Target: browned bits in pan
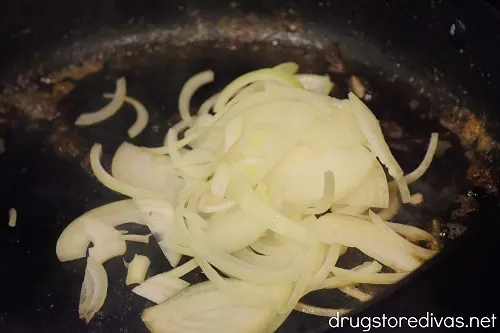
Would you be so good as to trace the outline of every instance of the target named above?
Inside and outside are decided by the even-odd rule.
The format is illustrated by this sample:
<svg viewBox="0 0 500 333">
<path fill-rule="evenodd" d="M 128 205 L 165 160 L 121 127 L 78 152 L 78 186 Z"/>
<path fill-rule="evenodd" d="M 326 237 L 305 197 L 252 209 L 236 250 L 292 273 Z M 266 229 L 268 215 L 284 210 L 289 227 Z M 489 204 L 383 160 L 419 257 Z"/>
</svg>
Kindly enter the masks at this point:
<svg viewBox="0 0 500 333">
<path fill-rule="evenodd" d="M 487 134 L 485 128 L 485 121 L 478 119 L 468 108 L 457 108 L 455 107 L 443 113 L 440 119 L 441 125 L 457 135 L 460 139 L 462 144 L 465 146 L 470 146 L 474 144 L 477 151 L 482 152 L 488 152 L 493 148 L 494 144 L 493 140 L 490 135 Z"/>
<path fill-rule="evenodd" d="M 346 71 L 343 58 L 338 43 L 331 43 L 326 52 L 326 59 L 329 65 L 329 70 L 334 73 L 345 73 Z"/>
<path fill-rule="evenodd" d="M 391 138 L 402 138 L 404 134 L 403 128 L 396 123 L 392 121 L 380 121 L 380 125 L 385 136 L 387 136 Z"/>
<path fill-rule="evenodd" d="M 488 192 L 498 192 L 498 174 L 494 171 L 492 166 L 487 166 L 483 163 L 479 161 L 475 161 L 469 165 L 467 172 L 467 179 L 472 182 L 474 186 L 478 187 L 483 188 Z"/>
<path fill-rule="evenodd" d="M 42 79 L 42 83 L 56 83 L 66 79 L 71 79 L 75 81 L 80 80 L 89 75 L 95 73 L 99 71 L 103 68 L 104 62 L 101 60 L 92 59 L 84 62 L 80 65 L 71 65 L 66 68 L 56 72 L 50 74 L 46 77 Z"/>
<path fill-rule="evenodd" d="M 473 197 L 466 195 L 460 195 L 454 200 L 459 204 L 459 208 L 455 209 L 451 214 L 451 219 L 453 220 L 461 218 L 475 212 L 479 210 L 479 204 Z"/>
</svg>

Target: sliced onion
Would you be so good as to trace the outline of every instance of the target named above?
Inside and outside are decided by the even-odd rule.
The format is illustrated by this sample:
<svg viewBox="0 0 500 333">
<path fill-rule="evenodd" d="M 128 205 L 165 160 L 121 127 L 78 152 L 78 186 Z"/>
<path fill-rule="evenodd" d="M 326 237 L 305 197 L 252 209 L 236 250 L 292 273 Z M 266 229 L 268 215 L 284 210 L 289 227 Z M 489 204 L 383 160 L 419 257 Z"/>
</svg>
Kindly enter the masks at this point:
<svg viewBox="0 0 500 333">
<path fill-rule="evenodd" d="M 122 239 L 123 235 L 111 225 L 104 224 L 99 221 L 92 221 L 90 220 L 83 224 L 83 230 L 93 244 L 94 246 L 89 249 L 89 257 L 93 257 L 97 262 L 102 263 L 114 257 L 123 255 L 126 250 L 126 242 Z"/>
<path fill-rule="evenodd" d="M 385 222 L 390 228 L 399 234 L 415 242 L 420 241 L 430 241 L 435 242 L 436 240 L 434 236 L 427 232 L 414 226 L 402 224 L 401 223 Z"/>
<path fill-rule="evenodd" d="M 143 220 L 137 207 L 132 200 L 122 200 L 99 207 L 89 211 L 72 222 L 64 229 L 57 242 L 56 249 L 56 253 L 59 260 L 63 262 L 82 258 L 86 256 L 87 249 L 91 241 L 91 237 L 86 233 L 85 225 L 88 223 L 96 222 L 114 227 L 130 222 L 135 222 L 140 224 L 144 224 Z"/>
<path fill-rule="evenodd" d="M 200 201 L 198 206 L 200 211 L 204 213 L 215 213 L 225 211 L 235 206 L 235 202 L 231 200 L 216 198 L 210 194 L 206 193 L 201 196 Z"/>
<path fill-rule="evenodd" d="M 141 283 L 145 280 L 146 273 L 150 265 L 150 261 L 148 257 L 141 255 L 135 255 L 133 259 L 128 266 L 128 271 L 126 279 L 126 285 Z"/>
<path fill-rule="evenodd" d="M 113 99 L 108 105 L 103 108 L 99 110 L 94 112 L 81 114 L 75 122 L 75 125 L 80 126 L 86 126 L 95 124 L 103 121 L 113 116 L 117 112 L 124 102 L 126 95 L 126 81 L 124 77 L 120 77 L 116 82 L 116 90 L 113 95 Z"/>
<path fill-rule="evenodd" d="M 337 317 L 337 316 L 346 314 L 352 310 L 350 309 L 341 309 L 325 308 L 313 306 L 300 302 L 298 302 L 294 309 L 294 310 L 308 314 L 317 316 L 330 317 Z"/>
<path fill-rule="evenodd" d="M 181 333 L 202 331 L 208 333 L 232 333 L 236 332 L 247 333 L 257 333 L 263 331 L 276 314 L 276 310 L 269 307 L 255 307 L 246 303 L 247 297 L 234 297 L 228 293 L 217 290 L 211 282 L 206 282 L 191 286 L 163 303 L 145 310 L 142 316 L 143 320 L 152 333 L 170 332 L 175 333 Z M 289 291 L 288 287 L 274 286 L 255 286 L 242 281 L 233 281 L 233 285 L 243 293 L 250 295 L 254 294 L 269 296 L 283 301 Z M 243 327 L 240 323 L 246 323 Z"/>
<path fill-rule="evenodd" d="M 231 276 L 247 281 L 257 283 L 276 283 L 288 281 L 293 281 L 296 277 L 297 272 L 295 267 L 291 267 L 283 270 L 275 269 L 268 269 L 248 264 L 216 248 L 211 241 L 207 238 L 199 227 L 190 223 L 188 229 L 192 236 L 193 240 L 190 245 L 196 252 L 197 256 L 207 261 L 225 273 Z"/>
<path fill-rule="evenodd" d="M 190 284 L 179 278 L 159 274 L 151 278 L 150 278 L 133 289 L 132 292 L 153 302 L 159 304 L 164 302 L 182 290 L 190 286 Z"/>
<path fill-rule="evenodd" d="M 200 107 L 198 113 L 197 120 L 198 120 L 204 115 L 208 115 L 211 109 L 213 108 L 218 97 L 218 94 L 215 94 L 205 101 Z"/>
<path fill-rule="evenodd" d="M 9 211 L 9 219 L 8 223 L 9 227 L 14 227 L 16 226 L 17 218 L 17 210 L 14 208 L 10 208 Z"/>
<path fill-rule="evenodd" d="M 234 146 L 241 136 L 242 135 L 243 125 L 243 118 L 241 117 L 235 117 L 237 118 L 233 118 L 226 126 L 225 129 L 224 152 L 227 152 L 230 148 Z"/>
<path fill-rule="evenodd" d="M 414 244 L 408 241 L 399 235 L 386 224 L 384 222 L 377 214 L 370 210 L 369 215 L 375 225 L 388 235 L 389 235 L 391 240 L 398 243 L 402 247 L 404 247 L 411 251 L 413 255 L 423 259 L 429 259 L 433 257 L 436 252 L 431 250 L 425 249 Z"/>
<path fill-rule="evenodd" d="M 121 238 L 122 239 L 126 241 L 136 242 L 141 243 L 145 243 L 145 244 L 149 243 L 149 241 L 151 234 L 147 235 L 142 235 L 129 234 L 125 235 L 122 235 Z"/>
<path fill-rule="evenodd" d="M 362 302 L 366 302 L 372 299 L 372 296 L 355 287 L 348 286 L 340 289 L 343 293 Z"/>
<path fill-rule="evenodd" d="M 327 278 L 331 271 L 331 267 L 334 267 L 341 254 L 341 246 L 338 244 L 332 244 L 321 268 L 317 271 L 315 275 L 309 282 L 307 289 L 308 292 L 314 290 Z"/>
<path fill-rule="evenodd" d="M 186 124 L 191 125 L 193 120 L 190 113 L 190 105 L 191 99 L 194 94 L 200 87 L 213 81 L 214 79 L 214 71 L 208 70 L 197 74 L 188 79 L 184 85 L 181 91 L 179 99 L 179 111 L 181 118 Z"/>
<path fill-rule="evenodd" d="M 413 171 L 405 176 L 405 179 L 408 184 L 410 184 L 420 179 L 427 170 L 432 162 L 434 155 L 436 151 L 439 137 L 437 133 L 432 133 L 428 148 L 424 158 L 418 167 Z"/>
<path fill-rule="evenodd" d="M 351 270 L 344 269 L 336 267 L 333 267 L 332 270 L 333 273 L 341 278 L 349 280 L 353 283 L 381 284 L 393 284 L 399 281 L 408 275 L 407 273 L 362 273 Z"/>
<path fill-rule="evenodd" d="M 90 161 L 92 170 L 101 183 L 110 189 L 117 192 L 133 198 L 165 198 L 166 194 L 156 191 L 152 191 L 136 187 L 123 182 L 113 177 L 105 171 L 100 162 L 100 158 L 102 153 L 102 145 L 97 143 L 93 145 L 90 154 Z"/>
<path fill-rule="evenodd" d="M 313 234 L 323 241 L 329 243 L 338 243 L 350 247 L 355 247 L 371 257 L 390 267 L 399 271 L 407 272 L 412 271 L 419 267 L 421 264 L 413 255 L 413 248 L 405 247 L 402 248 L 400 243 L 395 241 L 391 236 L 381 230 L 375 225 L 369 221 L 351 216 L 334 214 L 328 214 L 321 217 L 317 223 L 313 224 L 311 230 Z"/>
<path fill-rule="evenodd" d="M 353 93 L 349 93 L 349 100 L 353 103 L 351 109 L 354 114 L 355 115 L 361 129 L 369 142 L 370 148 L 387 168 L 390 174 L 395 180 L 400 191 L 403 204 L 408 201 L 410 194 L 407 184 L 404 178 L 404 173 L 392 154 L 384 138 L 378 121 L 373 114 L 363 102 Z"/>
<path fill-rule="evenodd" d="M 335 183 L 334 174 L 330 171 L 324 172 L 324 186 L 323 195 L 320 200 L 316 203 L 315 207 L 310 207 L 304 210 L 304 214 L 321 214 L 325 212 L 330 209 L 331 205 L 334 200 L 335 196 Z"/>
<path fill-rule="evenodd" d="M 416 206 L 417 206 L 423 203 L 424 202 L 424 198 L 422 194 L 423 193 L 415 193 L 411 195 L 409 200 L 408 203 L 409 204 Z"/>
<path fill-rule="evenodd" d="M 81 291 L 79 305 L 79 314 L 80 318 L 85 320 L 88 323 L 101 308 L 104 303 L 107 294 L 108 282 L 108 278 L 105 269 L 100 263 L 89 257 L 87 260 L 87 265 L 85 271 L 85 275 Z"/>
<path fill-rule="evenodd" d="M 330 79 L 329 75 L 325 75 L 321 76 L 322 75 L 304 74 L 299 74 L 295 76 L 301 83 L 305 89 L 322 95 L 328 95 L 331 91 L 333 89 L 334 85 Z"/>
<path fill-rule="evenodd" d="M 333 203 L 330 209 L 334 213 L 357 216 L 362 215 L 370 208 L 366 206 L 351 206 L 334 203 Z"/>
<path fill-rule="evenodd" d="M 117 150 L 113 158 L 111 168 L 113 177 L 123 182 L 141 189 L 164 193 L 166 199 L 173 201 L 186 182 L 175 171 L 169 156 L 158 156 L 147 149 L 135 146 L 131 144 L 124 142 Z"/>
<path fill-rule="evenodd" d="M 272 68 L 277 69 L 289 74 L 295 74 L 297 73 L 299 69 L 299 65 L 297 63 L 291 62 L 287 62 L 280 64 Z"/>
<path fill-rule="evenodd" d="M 235 201 L 240 208 L 258 221 L 265 224 L 269 229 L 299 242 L 307 244 L 311 242 L 306 230 L 287 218 L 283 216 L 261 201 L 242 176 L 237 175 L 232 177 L 227 189 L 227 197 Z"/>
<path fill-rule="evenodd" d="M 326 280 L 316 289 L 330 289 L 343 288 L 349 286 L 353 284 L 352 280 L 344 276 L 343 278 L 339 276 L 335 276 Z M 378 262 L 374 261 L 372 262 L 366 262 L 358 266 L 353 268 L 352 270 L 359 273 L 370 274 L 377 273 L 381 271 L 383 267 Z"/>
<path fill-rule="evenodd" d="M 294 87 L 301 87 L 300 82 L 292 75 L 284 72 L 280 70 L 270 69 L 261 69 L 246 74 L 241 76 L 235 80 L 224 89 L 220 94 L 214 107 L 214 112 L 217 113 L 221 112 L 228 101 L 243 87 L 249 84 L 257 81 L 268 80 L 275 81 Z"/>
<path fill-rule="evenodd" d="M 388 207 L 379 211 L 378 216 L 384 220 L 388 220 L 391 219 L 398 214 L 401 208 L 401 201 L 398 195 L 397 189 L 395 187 L 393 188 L 389 187 L 389 200 Z"/>
<path fill-rule="evenodd" d="M 376 159 L 373 164 L 373 168 L 369 172 L 364 181 L 363 181 L 351 192 L 336 202 L 338 204 L 343 204 L 350 207 L 354 206 L 369 207 L 377 207 L 384 208 L 388 207 L 389 201 L 389 190 L 385 173 L 383 169 Z M 361 208 L 361 212 L 366 210 L 366 208 Z"/>
<path fill-rule="evenodd" d="M 130 138 L 133 138 L 140 134 L 146 127 L 149 120 L 149 114 L 147 110 L 144 105 L 137 100 L 133 98 L 129 97 L 125 97 L 124 100 L 127 103 L 131 104 L 135 110 L 137 114 L 136 120 L 132 126 L 128 130 L 128 134 Z M 108 99 L 112 99 L 116 96 L 113 94 L 104 94 L 103 96 Z"/>
<path fill-rule="evenodd" d="M 172 267 L 177 266 L 182 256 L 181 254 L 165 246 L 165 244 L 175 244 L 178 237 L 178 233 L 173 220 L 173 207 L 171 203 L 163 200 L 147 199 L 136 199 L 135 202 L 141 213 L 143 219 L 159 244 L 162 251 Z"/>
</svg>

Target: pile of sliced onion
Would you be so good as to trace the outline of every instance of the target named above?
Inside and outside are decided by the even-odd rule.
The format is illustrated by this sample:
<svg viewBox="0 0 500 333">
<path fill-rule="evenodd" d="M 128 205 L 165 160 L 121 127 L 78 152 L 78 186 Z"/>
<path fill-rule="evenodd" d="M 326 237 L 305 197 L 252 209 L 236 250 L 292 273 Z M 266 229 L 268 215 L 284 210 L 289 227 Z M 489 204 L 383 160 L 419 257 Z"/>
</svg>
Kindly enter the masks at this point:
<svg viewBox="0 0 500 333">
<path fill-rule="evenodd" d="M 400 280 L 434 255 L 434 251 L 415 245 L 420 241 L 435 242 L 433 235 L 414 227 L 386 221 L 396 215 L 402 203 L 417 203 L 423 200 L 420 194 L 411 195 L 408 185 L 422 177 L 430 165 L 436 149 L 438 134 L 432 134 L 428 151 L 419 168 L 406 176 L 385 141 L 377 119 L 365 104 L 351 93 L 345 101 L 327 96 L 334 85 L 327 75 L 297 74 L 298 64 L 286 63 L 274 67 L 258 70 L 241 76 L 203 103 L 196 114 L 191 114 L 191 98 L 199 87 L 215 80 L 213 71 L 204 71 L 188 80 L 179 97 L 179 112 L 182 120 L 167 132 L 164 146 L 152 148 L 140 147 L 124 142 L 115 153 L 109 174 L 101 164 L 102 145 L 96 143 L 90 153 L 91 167 L 96 177 L 107 187 L 130 198 L 93 209 L 69 224 L 58 240 L 56 251 L 61 262 L 81 258 L 88 254 L 87 265 L 80 301 L 80 316 L 88 322 L 104 303 L 108 281 L 102 263 L 126 252 L 126 241 L 149 242 L 149 236 L 124 234 L 114 228 L 124 223 L 135 222 L 148 227 L 173 269 L 148 278 L 149 258 L 137 254 L 128 266 L 127 284 L 139 284 L 131 291 L 158 304 L 143 313 L 142 319 L 152 332 L 273 332 L 294 309 L 315 315 L 333 315 L 346 312 L 350 309 L 325 309 L 299 302 L 304 295 L 317 289 L 337 289 L 363 302 L 373 297 L 357 288 L 356 284 L 391 284 Z M 110 104 L 97 112 L 81 115 L 76 125 L 90 125 L 111 117 L 124 102 L 132 104 L 138 113 L 138 120 L 129 130 L 130 138 L 138 135 L 148 123 L 147 111 L 138 101 L 126 96 L 125 79 L 118 79 L 116 94 L 104 96 L 112 99 Z M 337 261 L 349 247 L 357 248 L 372 261 L 350 269 L 336 267 Z M 199 266 L 209 281 L 192 285 L 181 278 Z M 179 266 L 182 256 L 193 258 Z M 383 165 L 394 182 L 388 182 Z M 388 272 L 380 272 L 385 265 Z"/>
</svg>

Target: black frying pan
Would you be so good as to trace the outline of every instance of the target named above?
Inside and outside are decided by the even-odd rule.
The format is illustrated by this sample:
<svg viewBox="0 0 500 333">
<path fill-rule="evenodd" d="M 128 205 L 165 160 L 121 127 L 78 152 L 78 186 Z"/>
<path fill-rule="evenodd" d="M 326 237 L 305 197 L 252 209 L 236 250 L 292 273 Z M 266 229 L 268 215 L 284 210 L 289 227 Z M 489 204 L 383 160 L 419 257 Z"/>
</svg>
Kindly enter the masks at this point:
<svg viewBox="0 0 500 333">
<path fill-rule="evenodd" d="M 88 326 L 78 319 L 77 308 L 84 267 L 83 261 L 60 264 L 55 255 L 55 242 L 65 226 L 73 219 L 89 209 L 120 198 L 97 182 L 89 170 L 88 151 L 95 141 L 105 146 L 104 163 L 108 162 L 118 144 L 127 139 L 126 130 L 134 117 L 131 110 L 122 112 L 111 121 L 89 128 L 75 128 L 71 125 L 79 114 L 102 106 L 101 93 L 113 91 L 114 81 L 120 74 L 127 77 L 130 94 L 142 101 L 151 111 L 151 126 L 133 142 L 140 145 L 159 145 L 169 125 L 176 121 L 176 102 L 182 84 L 191 75 L 208 68 L 215 69 L 217 84 L 196 94 L 196 104 L 243 72 L 288 61 L 297 61 L 305 72 L 329 73 L 337 85 L 334 94 L 340 98 L 346 96 L 348 77 L 358 75 L 367 85 L 372 99 L 367 103 L 381 120 L 398 159 L 407 171 L 413 169 L 424 155 L 429 133 L 436 130 L 451 146 L 433 165 L 426 177 L 413 188 L 425 194 L 426 202 L 422 207 L 404 209 L 396 219 L 430 230 L 433 217 L 439 221 L 438 233 L 444 246 L 443 252 L 417 273 L 394 288 L 379 293 L 381 297 L 370 304 L 358 305 L 354 315 L 425 315 L 426 310 L 442 315 L 470 308 L 459 304 L 470 304 L 476 309 L 490 309 L 477 284 L 474 294 L 463 289 L 469 286 L 467 266 L 473 266 L 473 272 L 485 272 L 486 258 L 499 231 L 495 219 L 498 215 L 496 151 L 495 137 L 499 132 L 497 107 L 500 103 L 499 25 L 494 13 L 480 1 L 268 1 L 259 4 L 251 1 L 99 1 L 73 2 L 53 1 L 19 1 L 4 5 L 0 13 L 0 62 L 2 90 L 0 97 L 0 133 L 7 149 L 0 157 L 0 208 L 6 223 L 0 223 L 0 280 L 4 291 L 0 298 L 0 332 L 147 332 L 140 319 L 140 312 L 151 304 L 133 295 L 124 284 L 125 269 L 119 257 L 105 264 L 110 278 L 108 297 L 102 310 Z M 327 320 L 294 313 L 279 332 L 322 332 L 328 329 Z M 126 257 L 140 251 L 154 258 L 149 276 L 169 268 L 157 247 L 150 246 L 129 246 Z M 320 292 L 305 298 L 319 306 L 356 305 L 334 293 Z M 75 77 L 53 84 L 46 79 L 71 66 Z M 7 210 L 13 206 L 20 212 L 16 229 L 7 228 Z M 490 150 L 478 151 L 478 143 L 491 137 L 494 141 Z M 471 119 L 478 120 L 479 130 L 471 135 L 467 130 Z M 403 135 L 390 136 L 395 124 L 403 129 Z M 487 283 L 487 274 L 480 281 Z"/>
</svg>

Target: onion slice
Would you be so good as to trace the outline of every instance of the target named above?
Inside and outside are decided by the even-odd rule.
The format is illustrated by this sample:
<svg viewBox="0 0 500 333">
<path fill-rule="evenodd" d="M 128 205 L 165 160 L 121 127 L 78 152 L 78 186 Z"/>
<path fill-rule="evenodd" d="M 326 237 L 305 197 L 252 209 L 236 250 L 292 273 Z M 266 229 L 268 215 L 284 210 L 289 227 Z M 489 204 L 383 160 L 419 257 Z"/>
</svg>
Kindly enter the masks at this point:
<svg viewBox="0 0 500 333">
<path fill-rule="evenodd" d="M 149 119 L 149 114 L 146 108 L 142 103 L 135 99 L 127 96 L 124 99 L 125 102 L 131 105 L 135 110 L 137 114 L 136 120 L 132 126 L 127 131 L 130 138 L 133 138 L 140 134 L 145 128 L 147 126 Z M 104 94 L 103 97 L 108 99 L 112 99 L 116 96 L 112 94 Z"/>
<path fill-rule="evenodd" d="M 79 304 L 79 316 L 88 323 L 101 308 L 104 303 L 107 294 L 108 282 L 107 273 L 102 265 L 91 257 L 88 257 L 84 280 L 82 286 Z"/>
<path fill-rule="evenodd" d="M 100 160 L 102 153 L 102 145 L 97 143 L 91 148 L 90 155 L 90 162 L 92 170 L 101 183 L 102 183 L 107 187 L 112 190 L 130 197 L 133 198 L 165 198 L 166 194 L 160 192 L 147 190 L 136 187 L 123 182 L 115 178 L 108 173 L 106 171 L 102 166 Z"/>
<path fill-rule="evenodd" d="M 334 86 L 328 74 L 321 76 L 322 75 L 304 74 L 297 74 L 296 77 L 301 83 L 305 89 L 317 93 L 321 95 L 327 95 L 330 93 Z"/>
<path fill-rule="evenodd" d="M 308 314 L 317 316 L 328 317 L 337 317 L 337 316 L 346 314 L 352 310 L 350 309 L 342 309 L 324 308 L 310 305 L 300 302 L 298 302 L 294 309 L 294 310 Z"/>
<path fill-rule="evenodd" d="M 17 210 L 14 208 L 10 208 L 9 211 L 9 217 L 8 226 L 10 227 L 14 227 L 16 226 L 17 218 Z"/>
<path fill-rule="evenodd" d="M 88 113 L 81 114 L 75 122 L 75 125 L 80 126 L 87 126 L 96 124 L 101 122 L 113 116 L 119 109 L 125 101 L 126 93 L 126 81 L 124 77 L 120 77 L 116 82 L 116 89 L 111 102 L 103 108 L 97 111 Z"/>
<path fill-rule="evenodd" d="M 58 239 L 56 247 L 56 253 L 59 260 L 63 262 L 82 258 L 86 256 L 87 249 L 91 241 L 90 235 L 85 231 L 85 224 L 98 221 L 98 223 L 115 227 L 128 222 L 135 222 L 140 224 L 144 224 L 143 220 L 137 207 L 132 200 L 123 200 L 101 206 L 89 211 L 76 219 L 68 225 Z"/>
<path fill-rule="evenodd" d="M 179 101 L 179 111 L 181 118 L 186 124 L 191 125 L 193 121 L 193 119 L 190 113 L 190 105 L 191 99 L 194 94 L 200 87 L 213 81 L 214 79 L 214 72 L 210 70 L 206 70 L 208 71 L 201 72 L 193 76 L 187 80 L 182 89 L 180 94 Z"/>
<path fill-rule="evenodd" d="M 128 265 L 128 270 L 126 280 L 126 285 L 141 283 L 145 280 L 146 273 L 150 265 L 150 261 L 148 257 L 141 255 L 136 254 L 133 259 Z"/>
<path fill-rule="evenodd" d="M 424 158 L 418 167 L 413 171 L 405 176 L 405 179 L 408 184 L 410 184 L 416 181 L 422 177 L 429 167 L 432 162 L 435 153 L 437 148 L 439 138 L 438 133 L 432 133 L 431 136 L 427 151 Z"/>
<path fill-rule="evenodd" d="M 404 178 L 404 173 L 400 166 L 392 154 L 385 140 L 377 118 L 373 114 L 370 110 L 353 92 L 348 95 L 353 107 L 351 109 L 354 114 L 363 133 L 366 137 L 369 143 L 370 148 L 387 168 L 390 174 L 395 180 L 400 191 L 403 203 L 405 203 L 409 200 L 410 194 L 407 184 Z"/>
</svg>

